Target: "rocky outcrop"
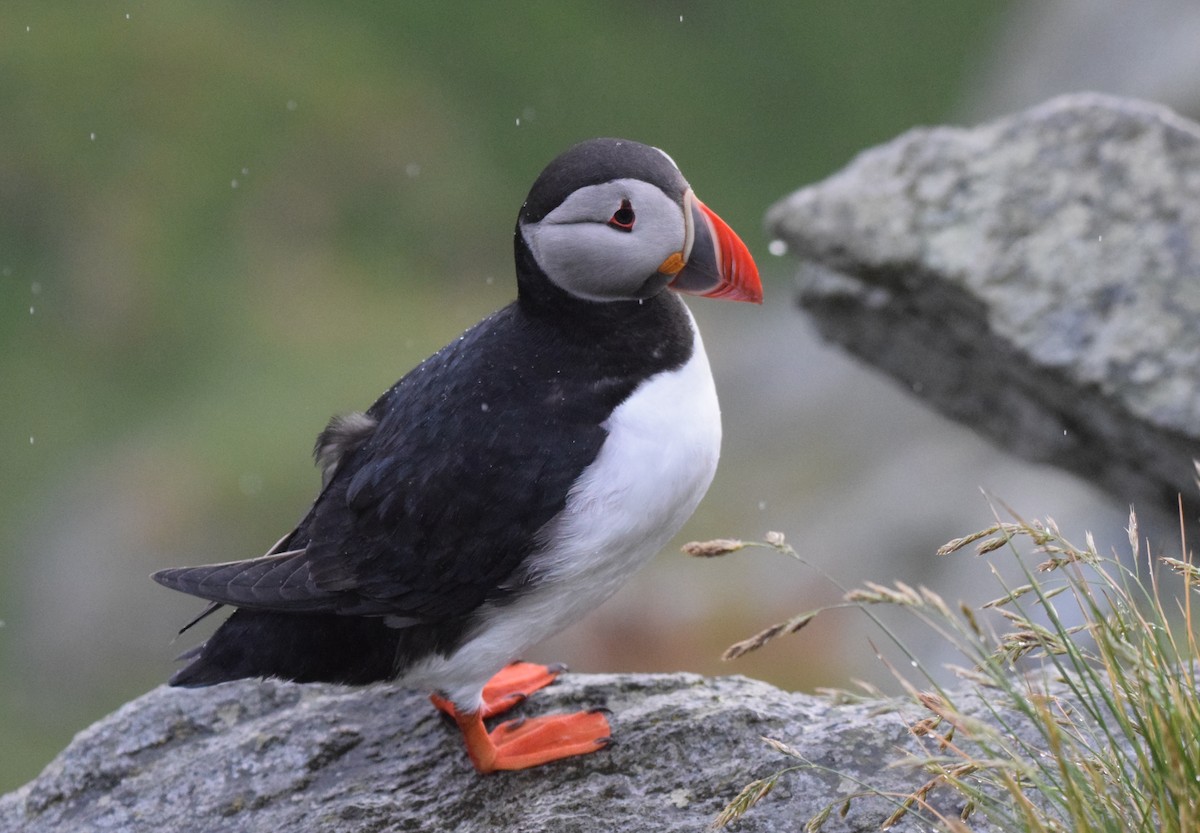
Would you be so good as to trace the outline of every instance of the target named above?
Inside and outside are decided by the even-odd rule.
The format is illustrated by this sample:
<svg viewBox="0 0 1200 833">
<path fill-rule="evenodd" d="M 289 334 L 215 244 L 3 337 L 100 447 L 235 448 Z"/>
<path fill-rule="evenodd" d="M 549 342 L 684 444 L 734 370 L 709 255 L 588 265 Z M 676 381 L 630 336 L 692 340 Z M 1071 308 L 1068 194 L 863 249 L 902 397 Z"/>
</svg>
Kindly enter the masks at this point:
<svg viewBox="0 0 1200 833">
<path fill-rule="evenodd" d="M 764 734 L 797 747 L 821 768 L 789 774 L 768 797 L 728 829 L 739 831 L 796 831 L 826 804 L 855 789 L 857 781 L 904 794 L 922 782 L 921 774 L 888 766 L 916 746 L 897 702 L 839 705 L 739 677 L 708 679 L 692 675 L 566 675 L 555 685 L 536 694 L 523 709 L 537 714 L 603 705 L 611 709 L 617 743 L 606 751 L 528 771 L 479 777 L 468 763 L 457 732 L 443 721 L 420 693 L 385 685 L 354 689 L 272 682 L 239 682 L 199 690 L 157 688 L 80 733 L 34 782 L 0 799 L 0 830 L 26 833 L 263 831 L 267 833 L 359 833 L 389 831 L 476 833 L 574 833 L 637 830 L 701 832 L 746 783 L 796 763 L 762 742 Z M 874 830 L 895 808 L 886 799 L 856 799 L 847 818 L 831 817 L 825 831 Z"/>
<path fill-rule="evenodd" d="M 1108 491 L 1121 503 L 1135 503 L 1144 524 L 1178 532 L 1177 496 L 1188 502 L 1188 518 L 1197 517 L 1194 459 L 1200 455 L 1200 127 L 1157 105 L 1089 94 L 1067 96 L 982 127 L 917 129 L 864 153 L 827 180 L 796 192 L 769 209 L 768 231 L 801 260 L 799 298 L 824 336 L 894 377 L 946 415 L 970 425 L 1022 457 L 1063 467 Z"/>
</svg>

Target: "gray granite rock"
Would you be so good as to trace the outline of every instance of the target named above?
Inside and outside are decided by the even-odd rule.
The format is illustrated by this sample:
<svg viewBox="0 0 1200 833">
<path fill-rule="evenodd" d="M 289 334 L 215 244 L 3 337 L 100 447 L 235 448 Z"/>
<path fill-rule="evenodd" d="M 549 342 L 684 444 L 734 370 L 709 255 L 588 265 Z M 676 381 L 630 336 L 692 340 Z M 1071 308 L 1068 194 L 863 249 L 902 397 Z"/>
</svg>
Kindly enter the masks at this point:
<svg viewBox="0 0 1200 833">
<path fill-rule="evenodd" d="M 157 688 L 82 732 L 35 781 L 0 799 L 0 830 L 25 833 L 261 831 L 265 833 L 419 831 L 463 833 L 625 831 L 702 831 L 745 784 L 794 762 L 760 741 L 765 734 L 802 749 L 814 762 L 886 789 L 908 791 L 924 780 L 919 774 L 887 767 L 915 744 L 894 701 L 842 706 L 740 677 L 708 679 L 692 675 L 566 675 L 557 685 L 536 694 L 523 709 L 528 713 L 547 713 L 603 704 L 612 709 L 617 744 L 605 751 L 532 770 L 481 777 L 469 766 L 456 731 L 444 723 L 421 694 L 385 685 L 354 689 L 269 682 L 243 682 L 196 690 Z M 730 831 L 796 831 L 825 804 L 856 788 L 850 779 L 816 770 L 792 774 Z M 893 809 L 883 798 L 856 800 L 845 820 L 833 815 L 825 831 L 874 830 Z"/>
<path fill-rule="evenodd" d="M 1187 500 L 1189 519 L 1199 512 L 1193 460 L 1200 456 L 1200 127 L 1157 105 L 1091 94 L 1072 95 L 976 128 L 920 128 L 863 153 L 834 176 L 780 200 L 767 214 L 768 231 L 801 260 L 799 297 L 824 336 L 895 377 L 942 412 L 975 428 L 1022 457 L 1063 467 L 1105 489 L 1120 503 L 1135 503 L 1144 524 L 1178 530 L 1177 495 Z"/>
</svg>

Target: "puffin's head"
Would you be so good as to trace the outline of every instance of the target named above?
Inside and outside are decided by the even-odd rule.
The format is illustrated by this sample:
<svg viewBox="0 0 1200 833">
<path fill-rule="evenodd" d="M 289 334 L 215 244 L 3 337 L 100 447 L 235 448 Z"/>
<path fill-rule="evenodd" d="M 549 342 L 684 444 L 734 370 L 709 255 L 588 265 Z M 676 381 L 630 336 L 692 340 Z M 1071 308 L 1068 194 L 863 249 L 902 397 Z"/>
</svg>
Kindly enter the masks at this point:
<svg viewBox="0 0 1200 833">
<path fill-rule="evenodd" d="M 544 275 L 561 290 L 591 301 L 647 299 L 665 288 L 710 297 L 761 303 L 762 291 L 757 269 L 747 247 L 729 227 L 697 198 L 671 158 L 658 148 L 627 140 L 601 138 L 578 143 L 551 162 L 534 182 L 518 219 L 518 232 Z"/>
</svg>

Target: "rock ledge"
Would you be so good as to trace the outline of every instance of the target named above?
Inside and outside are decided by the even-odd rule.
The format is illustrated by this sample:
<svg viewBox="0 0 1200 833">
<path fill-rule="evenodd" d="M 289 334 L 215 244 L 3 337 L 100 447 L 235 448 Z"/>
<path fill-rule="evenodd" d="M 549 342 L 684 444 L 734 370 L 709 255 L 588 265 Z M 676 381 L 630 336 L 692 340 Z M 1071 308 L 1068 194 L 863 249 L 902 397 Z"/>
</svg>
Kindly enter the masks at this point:
<svg viewBox="0 0 1200 833">
<path fill-rule="evenodd" d="M 270 682 L 240 682 L 199 690 L 157 688 L 80 733 L 35 781 L 0 799 L 0 830 L 26 833 L 264 831 L 271 833 L 422 831 L 465 833 L 503 831 L 702 831 L 746 783 L 794 763 L 760 741 L 765 734 L 801 748 L 817 763 L 890 790 L 912 789 L 921 776 L 887 767 L 906 748 L 916 749 L 897 702 L 836 706 L 823 699 L 788 693 L 742 677 L 708 679 L 693 675 L 567 675 L 522 707 L 531 714 L 605 705 L 611 709 L 617 744 L 600 753 L 528 771 L 480 777 L 469 766 L 457 735 L 419 693 L 382 684 L 358 689 Z M 813 770 L 794 774 L 731 829 L 738 831 L 795 831 L 824 805 L 852 787 L 832 774 Z M 826 831 L 875 830 L 892 809 L 882 798 L 857 801 L 849 818 L 830 820 Z"/>
</svg>

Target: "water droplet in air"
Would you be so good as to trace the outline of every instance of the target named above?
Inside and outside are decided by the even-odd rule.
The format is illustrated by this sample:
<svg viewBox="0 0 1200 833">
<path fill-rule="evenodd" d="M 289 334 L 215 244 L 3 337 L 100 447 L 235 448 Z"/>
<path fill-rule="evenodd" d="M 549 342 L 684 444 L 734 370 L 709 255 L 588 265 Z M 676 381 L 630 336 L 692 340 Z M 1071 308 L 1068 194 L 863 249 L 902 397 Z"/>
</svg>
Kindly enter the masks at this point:
<svg viewBox="0 0 1200 833">
<path fill-rule="evenodd" d="M 126 13 L 125 15 L 125 19 L 127 20 L 131 19 L 131 17 L 130 13 Z"/>
<path fill-rule="evenodd" d="M 35 312 L 35 307 L 31 305 L 29 309 L 30 316 L 31 314 L 32 316 Z"/>
<path fill-rule="evenodd" d="M 421 165 L 415 162 L 410 162 L 405 167 L 405 174 L 410 178 L 414 178 L 418 177 L 421 171 Z"/>
<path fill-rule="evenodd" d="M 490 410 L 490 406 L 486 403 L 481 403 L 480 408 L 482 412 L 486 413 Z"/>
<path fill-rule="evenodd" d="M 910 661 L 910 665 L 915 668 L 916 667 L 918 667 L 918 661 L 914 659 Z"/>
<path fill-rule="evenodd" d="M 35 295 L 39 295 L 42 289 L 42 285 L 37 281 L 31 282 L 30 288 L 31 294 Z M 4 272 L 5 276 L 9 274 L 9 270 L 6 269 Z"/>
<path fill-rule="evenodd" d="M 297 102 L 294 100 L 288 100 L 286 104 L 286 110 L 293 111 L 297 109 Z"/>
<path fill-rule="evenodd" d="M 684 17 L 681 13 L 681 15 L 679 15 L 679 22 L 682 23 L 684 19 Z"/>
<path fill-rule="evenodd" d="M 519 127 L 521 122 L 520 116 L 515 119 L 515 125 Z"/>
<path fill-rule="evenodd" d="M 243 167 L 241 170 L 241 174 L 244 175 L 248 175 L 250 171 L 248 167 Z"/>
<path fill-rule="evenodd" d="M 30 445 L 33 445 L 35 442 L 35 437 L 31 435 L 29 439 Z"/>
<path fill-rule="evenodd" d="M 96 137 L 96 133 L 94 132 L 90 132 L 89 137 L 90 141 L 95 141 Z"/>
<path fill-rule="evenodd" d="M 764 500 L 760 500 L 757 505 L 759 512 L 767 510 L 767 502 Z"/>
<path fill-rule="evenodd" d="M 237 179 L 236 178 L 231 180 L 231 188 L 235 189 L 238 187 L 239 183 Z"/>
<path fill-rule="evenodd" d="M 786 254 L 788 250 L 788 246 L 785 240 L 779 239 L 774 239 L 769 243 L 768 250 L 771 255 L 776 256 L 782 256 Z"/>
</svg>

